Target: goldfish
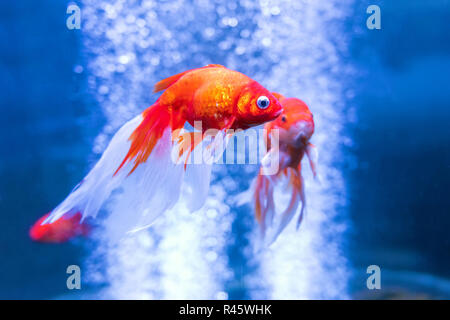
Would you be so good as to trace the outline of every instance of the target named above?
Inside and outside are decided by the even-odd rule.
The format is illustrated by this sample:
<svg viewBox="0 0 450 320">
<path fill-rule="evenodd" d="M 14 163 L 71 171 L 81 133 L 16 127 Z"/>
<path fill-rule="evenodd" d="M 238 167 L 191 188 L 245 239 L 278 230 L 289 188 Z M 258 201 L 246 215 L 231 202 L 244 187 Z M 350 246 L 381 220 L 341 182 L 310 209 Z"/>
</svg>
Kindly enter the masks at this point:
<svg viewBox="0 0 450 320">
<path fill-rule="evenodd" d="M 42 222 L 51 214 L 48 213 L 37 220 L 34 225 L 30 228 L 29 235 L 32 240 L 37 242 L 52 243 L 62 243 L 78 236 L 87 236 L 92 228 L 86 223 L 80 223 L 81 217 L 83 216 L 78 212 L 70 216 L 64 216 L 49 224 L 42 225 Z"/>
<path fill-rule="evenodd" d="M 274 119 L 282 113 L 282 106 L 276 97 L 256 81 L 239 72 L 214 64 L 180 73 L 158 82 L 154 87 L 154 92 L 162 92 L 156 102 L 134 118 L 123 125 L 113 137 L 97 163 L 61 204 L 53 210 L 43 223 L 53 223 L 66 214 L 82 212 L 81 222 L 87 217 L 95 217 L 114 190 L 120 190 L 127 195 L 115 204 L 114 216 L 118 223 L 131 230 L 149 227 L 159 215 L 173 207 L 178 201 L 183 189 L 189 211 L 196 211 L 203 206 L 209 189 L 211 169 L 210 162 L 186 166 L 186 159 L 194 149 L 202 147 L 204 156 L 209 160 L 221 153 L 230 136 L 228 131 L 253 127 Z M 201 134 L 200 142 L 192 142 L 192 137 Z"/>
<path fill-rule="evenodd" d="M 284 109 L 283 113 L 274 121 L 265 124 L 267 149 L 267 153 L 262 160 L 262 165 L 253 188 L 253 203 L 256 219 L 260 226 L 261 232 L 264 238 L 267 228 L 273 225 L 276 217 L 280 221 L 274 231 L 270 244 L 275 241 L 294 216 L 300 203 L 302 204 L 297 222 L 297 229 L 303 218 L 306 203 L 301 161 L 305 154 L 308 158 L 314 178 L 317 174 L 317 152 L 315 147 L 310 141 L 315 129 L 313 116 L 308 107 L 302 100 L 295 98 L 287 98 L 277 93 L 272 94 L 278 98 Z M 290 200 L 283 212 L 276 214 L 279 210 L 276 206 L 274 199 L 274 190 L 283 178 L 286 178 L 290 193 Z M 270 157 L 277 157 L 279 162 L 278 171 L 273 175 L 264 174 L 264 164 Z M 278 130 L 278 146 L 271 145 L 271 134 L 274 130 Z"/>
</svg>

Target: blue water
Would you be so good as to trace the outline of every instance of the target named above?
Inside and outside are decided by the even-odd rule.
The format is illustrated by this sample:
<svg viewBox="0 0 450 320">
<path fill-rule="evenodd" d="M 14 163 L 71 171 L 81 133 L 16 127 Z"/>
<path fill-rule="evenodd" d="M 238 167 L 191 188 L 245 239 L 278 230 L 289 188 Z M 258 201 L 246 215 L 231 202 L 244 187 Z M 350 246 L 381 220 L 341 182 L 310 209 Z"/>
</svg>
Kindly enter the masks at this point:
<svg viewBox="0 0 450 320">
<path fill-rule="evenodd" d="M 98 270 L 99 278 L 90 280 L 82 292 L 96 298 L 113 297 L 176 298 L 174 264 L 181 263 L 187 272 L 197 270 L 196 274 L 180 279 L 189 284 L 199 282 L 199 289 L 178 288 L 181 294 L 202 298 L 351 297 L 353 291 L 363 291 L 364 282 L 350 279 L 365 276 L 365 267 L 373 263 L 393 272 L 393 282 L 406 272 L 450 278 L 449 197 L 450 165 L 449 102 L 450 42 L 447 24 L 450 19 L 450 1 L 375 1 L 382 8 L 382 29 L 369 31 L 365 27 L 367 1 L 319 7 L 308 2 L 289 13 L 266 1 L 252 5 L 230 1 L 227 6 L 212 2 L 164 2 L 145 7 L 145 1 L 131 1 L 115 19 L 108 20 L 104 13 L 94 14 L 100 2 L 87 0 L 80 4 L 83 14 L 82 30 L 68 30 L 65 25 L 67 2 L 27 1 L 0 3 L 0 109 L 0 209 L 0 298 L 53 298 L 67 295 L 65 268 L 73 263 Z M 236 208 L 227 196 L 245 190 L 256 168 L 244 172 L 242 167 L 217 168 L 214 183 L 219 186 L 211 199 L 223 199 L 223 207 L 211 203 L 211 221 L 171 214 L 158 231 L 141 236 L 133 246 L 136 264 L 130 266 L 121 260 L 127 248 L 108 248 L 102 238 L 55 246 L 32 243 L 27 236 L 29 225 L 60 202 L 88 170 L 116 128 L 156 99 L 149 91 L 155 81 L 176 72 L 212 62 L 225 64 L 248 74 L 267 86 L 317 103 L 309 106 L 317 115 L 319 144 L 336 144 L 333 154 L 321 151 L 331 177 L 324 191 L 315 185 L 310 188 L 312 212 L 337 195 L 346 200 L 323 210 L 330 218 L 331 232 L 312 216 L 310 226 L 300 237 L 301 254 L 285 239 L 271 256 L 255 258 L 249 251 L 253 221 L 247 207 Z M 120 27 L 119 21 L 134 13 L 156 12 L 148 35 L 126 31 L 123 40 L 106 32 Z M 131 52 L 136 55 L 125 71 L 107 72 L 103 67 L 112 63 L 98 57 L 116 58 Z M 179 242 L 177 221 L 183 223 L 194 244 L 186 248 Z M 292 24 L 292 34 L 283 35 L 286 18 L 298 15 L 308 24 Z M 309 279 L 309 287 L 294 289 L 289 283 L 296 285 L 293 275 Z M 305 243 L 312 239 L 320 243 L 321 252 L 315 252 Z M 272 33 L 280 36 L 267 46 L 261 44 Z M 327 282 L 341 277 L 345 283 L 334 287 Z M 308 46 L 288 41 L 297 34 Z M 335 71 L 330 61 L 330 54 L 336 54 Z M 323 75 L 316 84 L 308 75 Z M 425 277 L 414 277 L 434 286 L 434 282 Z M 178 250 L 190 250 L 190 255 L 180 256 Z M 198 243 L 212 241 L 206 250 Z M 336 269 L 335 279 L 326 269 Z M 312 274 L 314 268 L 321 269 L 322 274 Z M 338 124 L 336 128 L 329 125 L 334 118 Z M 193 257 L 200 257 L 198 265 L 192 262 Z M 185 19 L 174 19 L 182 11 Z M 291 70 L 292 64 L 304 68 Z M 272 9 L 269 16 L 260 13 Z M 253 43 L 248 34 L 256 34 Z M 98 294 L 104 286 L 107 293 Z"/>
<path fill-rule="evenodd" d="M 352 218 L 357 227 L 354 231 L 355 244 L 359 242 L 364 260 L 375 254 L 389 256 L 382 261 L 386 267 L 417 270 L 449 276 L 450 250 L 450 239 L 447 232 L 449 220 L 448 211 L 450 200 L 446 195 L 449 185 L 450 152 L 449 109 L 450 36 L 448 29 L 450 10 L 449 1 L 397 1 L 393 3 L 387 1 L 383 5 L 383 30 L 356 35 L 352 45 L 352 57 L 358 69 L 364 71 L 354 99 L 358 112 L 358 121 L 352 129 L 355 143 L 354 149 L 357 165 L 349 169 L 352 188 L 350 195 Z"/>
</svg>

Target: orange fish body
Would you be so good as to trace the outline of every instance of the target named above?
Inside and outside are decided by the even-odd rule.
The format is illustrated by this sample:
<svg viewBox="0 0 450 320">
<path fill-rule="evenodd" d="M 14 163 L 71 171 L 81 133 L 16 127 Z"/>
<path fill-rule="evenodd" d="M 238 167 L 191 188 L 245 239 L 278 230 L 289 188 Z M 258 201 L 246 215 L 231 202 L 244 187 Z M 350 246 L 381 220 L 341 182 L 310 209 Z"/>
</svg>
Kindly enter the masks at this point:
<svg viewBox="0 0 450 320">
<path fill-rule="evenodd" d="M 210 129 L 224 130 L 231 129 L 245 129 L 275 119 L 282 111 L 282 107 L 278 101 L 270 92 L 255 81 L 241 73 L 231 70 L 219 65 L 209 65 L 204 67 L 183 72 L 161 81 L 155 85 L 155 92 L 165 90 L 155 104 L 144 111 L 142 124 L 133 132 L 131 137 L 132 145 L 121 166 L 134 158 L 135 165 L 132 171 L 141 163 L 146 161 L 166 128 L 170 126 L 173 132 L 182 128 L 186 122 L 195 127 L 195 122 L 201 122 L 203 132 Z M 266 105 L 261 105 L 261 97 L 263 101 Z"/>
<path fill-rule="evenodd" d="M 65 216 L 60 218 L 54 222 L 50 224 L 46 224 L 42 225 L 43 221 L 48 217 L 50 212 L 39 219 L 31 228 L 29 232 L 29 235 L 32 240 L 37 242 L 52 243 L 61 243 L 66 242 L 71 239 L 78 236 L 86 236 L 89 234 L 90 228 L 86 223 L 80 223 L 82 215 L 79 213 L 77 213 L 68 217 Z"/>
<path fill-rule="evenodd" d="M 284 109 L 282 114 L 275 120 L 265 125 L 267 135 L 266 139 L 268 146 L 268 151 L 267 156 L 271 156 L 271 142 L 270 135 L 273 130 L 278 130 L 278 144 L 279 168 L 277 173 L 272 176 L 263 175 L 263 169 L 261 169 L 256 181 L 254 192 L 254 205 L 256 218 L 261 227 L 262 234 L 264 235 L 266 228 L 272 224 L 276 210 L 273 195 L 277 182 L 283 177 L 287 177 L 292 194 L 286 209 L 281 215 L 279 226 L 274 235 L 272 241 L 274 241 L 279 234 L 287 225 L 292 218 L 296 211 L 300 202 L 302 206 L 298 220 L 297 228 L 302 221 L 305 204 L 304 183 L 301 172 L 301 161 L 305 154 L 308 156 L 313 175 L 316 176 L 316 154 L 315 147 L 309 142 L 314 132 L 314 123 L 313 116 L 308 107 L 304 102 L 299 99 L 293 98 L 287 98 L 277 93 L 272 94 L 278 98 Z"/>
<path fill-rule="evenodd" d="M 281 106 L 272 94 L 255 81 L 241 73 L 231 70 L 219 65 L 209 65 L 209 66 L 188 71 L 164 80 L 156 85 L 155 91 L 166 89 L 158 100 L 159 104 L 167 108 L 171 108 L 173 113 L 181 113 L 181 117 L 194 126 L 194 121 L 203 121 L 203 128 L 215 128 L 220 130 L 227 127 L 246 129 L 251 126 L 257 125 L 273 119 L 281 113 Z M 261 96 L 269 97 L 270 105 L 264 109 L 258 108 L 257 99 Z"/>
<path fill-rule="evenodd" d="M 187 160 L 192 150 L 198 146 L 205 158 L 210 160 L 223 152 L 221 140 L 226 144 L 229 138 L 228 129 L 246 129 L 274 119 L 282 112 L 282 107 L 277 98 L 255 81 L 243 74 L 218 65 L 209 65 L 204 67 L 186 71 L 158 82 L 154 88 L 155 92 L 163 92 L 156 102 L 139 115 L 122 126 L 114 136 L 98 162 L 83 180 L 62 203 L 53 210 L 43 223 L 53 223 L 64 215 L 80 211 L 83 217 L 95 216 L 114 190 L 121 188 L 127 194 L 115 208 L 129 208 L 134 212 L 127 214 L 118 213 L 120 219 L 124 216 L 129 220 L 119 222 L 123 226 L 135 230 L 148 226 L 161 214 L 175 205 L 182 193 L 188 195 L 187 207 L 191 211 L 199 210 L 203 205 L 209 191 L 211 164 L 203 162 L 201 166 L 187 166 Z M 172 155 L 185 158 L 184 169 Z M 187 123 L 194 127 L 194 131 L 188 131 L 184 128 Z M 191 137 L 200 133 L 200 142 Z"/>
</svg>

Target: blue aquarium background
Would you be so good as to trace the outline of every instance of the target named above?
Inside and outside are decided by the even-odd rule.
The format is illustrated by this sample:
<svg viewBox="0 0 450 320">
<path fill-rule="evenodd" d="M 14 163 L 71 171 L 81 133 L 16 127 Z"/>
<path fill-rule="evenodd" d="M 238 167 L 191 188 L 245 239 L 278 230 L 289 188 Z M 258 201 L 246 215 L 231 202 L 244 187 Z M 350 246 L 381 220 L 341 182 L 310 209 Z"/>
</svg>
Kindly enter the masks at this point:
<svg viewBox="0 0 450 320">
<path fill-rule="evenodd" d="M 69 30 L 66 25 L 68 1 L 35 0 L 0 2 L 0 228 L 0 299 L 387 299 L 391 298 L 448 299 L 450 295 L 450 196 L 450 32 L 450 0 L 345 1 L 234 1 L 180 0 L 171 1 L 83 0 L 72 2 L 81 8 L 81 30 Z M 255 249 L 256 226 L 250 206 L 236 204 L 236 196 L 248 189 L 259 168 L 255 165 L 217 165 L 214 170 L 211 189 L 205 208 L 190 215 L 181 203 L 159 220 L 153 228 L 117 242 L 111 241 L 108 222 L 88 239 L 79 238 L 67 244 L 51 245 L 31 242 L 27 230 L 39 217 L 53 209 L 88 172 L 108 143 L 113 133 L 124 123 L 153 103 L 157 96 L 151 92 L 153 84 L 171 74 L 216 62 L 247 74 L 271 90 L 303 99 L 315 115 L 316 131 L 313 141 L 318 147 L 321 182 L 315 182 L 306 168 L 308 212 L 300 231 L 288 228 L 271 248 L 262 252 Z M 75 264 L 82 269 L 82 290 L 67 290 L 66 267 Z M 381 30 L 368 30 L 366 8 L 373 3 L 381 7 Z M 367 290 L 367 266 L 376 265 L 381 267 L 382 289 Z"/>
</svg>

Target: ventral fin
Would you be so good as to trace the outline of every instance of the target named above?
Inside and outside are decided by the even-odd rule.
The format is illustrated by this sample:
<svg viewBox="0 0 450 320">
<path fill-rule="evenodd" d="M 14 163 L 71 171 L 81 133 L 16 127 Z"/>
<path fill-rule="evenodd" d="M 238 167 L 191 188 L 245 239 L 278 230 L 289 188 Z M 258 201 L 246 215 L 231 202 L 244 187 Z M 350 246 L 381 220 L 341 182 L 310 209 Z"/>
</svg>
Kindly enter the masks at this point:
<svg viewBox="0 0 450 320">
<path fill-rule="evenodd" d="M 319 181 L 317 170 L 318 157 L 318 153 L 317 149 L 314 144 L 308 143 L 306 150 L 306 152 L 309 162 L 311 169 L 313 173 L 314 178 L 318 179 Z"/>
</svg>

